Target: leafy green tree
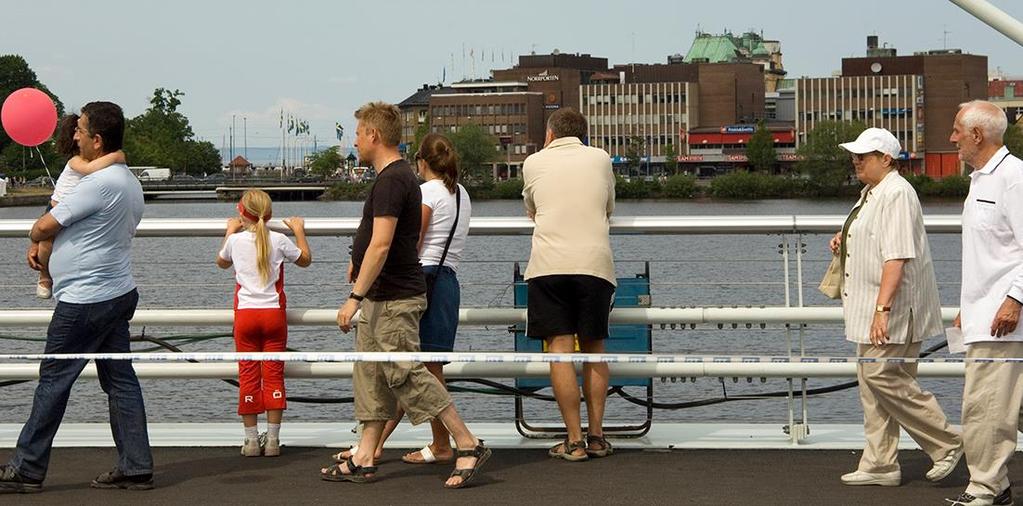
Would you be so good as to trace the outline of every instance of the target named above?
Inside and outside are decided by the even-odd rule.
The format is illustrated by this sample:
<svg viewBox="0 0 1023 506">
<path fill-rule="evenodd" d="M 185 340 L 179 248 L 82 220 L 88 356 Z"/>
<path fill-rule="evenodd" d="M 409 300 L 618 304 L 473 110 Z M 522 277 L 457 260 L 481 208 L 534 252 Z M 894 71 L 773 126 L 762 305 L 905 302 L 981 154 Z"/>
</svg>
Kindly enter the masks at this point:
<svg viewBox="0 0 1023 506">
<path fill-rule="evenodd" d="M 457 132 L 448 135 L 458 155 L 460 171 L 465 182 L 469 185 L 489 185 L 493 180 L 491 164 L 498 156 L 498 151 L 496 147 L 498 141 L 492 136 L 486 133 L 478 124 L 467 124 L 459 128 Z"/>
<path fill-rule="evenodd" d="M 317 152 L 310 156 L 309 171 L 313 174 L 326 178 L 333 176 L 341 165 L 343 161 L 339 151 L 339 146 L 333 146 L 325 150 Z"/>
<path fill-rule="evenodd" d="M 1003 138 L 1003 141 L 1005 145 L 1012 154 L 1017 157 L 1023 157 L 1023 130 L 1018 124 L 1014 124 L 1010 122 Z"/>
<path fill-rule="evenodd" d="M 409 147 L 407 154 L 410 160 L 418 150 L 423 138 L 430 132 L 430 128 L 429 117 L 427 121 L 417 127 L 414 132 L 414 140 Z"/>
<path fill-rule="evenodd" d="M 796 167 L 799 171 L 808 176 L 808 190 L 817 195 L 833 196 L 839 194 L 853 172 L 853 168 L 849 153 L 839 147 L 840 143 L 852 141 L 866 128 L 862 122 L 842 122 L 832 120 L 819 122 L 809 134 L 806 142 L 798 148 L 797 153 L 801 158 Z"/>
<path fill-rule="evenodd" d="M 664 182 L 663 187 L 664 196 L 669 198 L 678 199 L 685 199 L 694 197 L 698 191 L 696 177 L 692 175 L 680 175 L 676 174 L 671 176 Z"/>
<path fill-rule="evenodd" d="M 676 175 L 678 172 L 679 163 L 678 162 L 678 155 L 676 151 L 674 142 L 665 146 L 663 152 L 665 157 L 664 168 L 665 172 L 670 176 Z"/>
<path fill-rule="evenodd" d="M 150 106 L 144 113 L 129 120 L 126 128 L 125 147 L 130 162 L 134 165 L 147 165 L 169 167 L 172 171 L 199 174 L 220 169 L 221 160 L 219 152 L 211 142 L 197 140 L 187 118 L 178 110 L 184 93 L 179 90 L 172 91 L 162 88 L 157 88 L 150 100 Z"/>
<path fill-rule="evenodd" d="M 36 88 L 50 96 L 54 102 L 59 117 L 64 115 L 64 106 L 57 96 L 42 83 L 23 57 L 18 55 L 0 55 L 0 103 L 16 90 L 27 87 Z M 31 178 L 44 173 L 43 164 L 34 148 L 27 148 L 14 143 L 0 127 L 0 172 L 5 172 L 11 175 Z M 56 152 L 52 140 L 37 146 L 54 177 L 59 173 L 60 167 L 64 162 Z"/>
<path fill-rule="evenodd" d="M 754 133 L 751 137 L 746 147 L 746 155 L 751 168 L 758 171 L 769 172 L 773 169 L 777 162 L 777 153 L 774 147 L 774 141 L 764 121 L 762 119 L 757 125 Z"/>
<path fill-rule="evenodd" d="M 646 154 L 646 142 L 644 138 L 639 136 L 634 135 L 627 138 L 627 144 L 625 150 L 625 155 L 626 165 L 629 171 L 629 174 L 638 173 L 643 158 Z"/>
</svg>

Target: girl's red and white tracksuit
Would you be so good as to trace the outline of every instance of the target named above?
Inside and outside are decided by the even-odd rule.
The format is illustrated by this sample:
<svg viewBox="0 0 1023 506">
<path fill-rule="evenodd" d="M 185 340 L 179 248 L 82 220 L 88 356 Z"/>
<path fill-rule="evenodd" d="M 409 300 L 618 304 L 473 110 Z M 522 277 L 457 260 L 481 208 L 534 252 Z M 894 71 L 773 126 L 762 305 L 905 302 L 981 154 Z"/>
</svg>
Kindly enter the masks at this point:
<svg viewBox="0 0 1023 506">
<path fill-rule="evenodd" d="M 295 262 L 301 255 L 301 250 L 288 238 L 279 232 L 269 231 L 270 280 L 265 284 L 260 279 L 256 258 L 255 233 L 245 231 L 229 236 L 218 256 L 234 263 L 236 283 L 234 302 L 234 337 L 237 352 L 282 352 L 286 350 L 287 337 L 286 298 L 284 291 L 284 261 Z M 239 415 L 258 414 L 270 410 L 286 410 L 286 401 L 284 379 L 284 363 L 279 361 L 239 361 Z"/>
</svg>

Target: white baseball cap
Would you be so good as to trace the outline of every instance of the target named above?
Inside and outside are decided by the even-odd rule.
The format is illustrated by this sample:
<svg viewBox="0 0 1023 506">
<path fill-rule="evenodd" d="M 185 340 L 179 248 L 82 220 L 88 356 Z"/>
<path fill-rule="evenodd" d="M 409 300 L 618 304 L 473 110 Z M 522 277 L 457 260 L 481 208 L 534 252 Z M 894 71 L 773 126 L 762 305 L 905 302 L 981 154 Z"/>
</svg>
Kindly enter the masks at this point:
<svg viewBox="0 0 1023 506">
<path fill-rule="evenodd" d="M 854 154 L 865 154 L 877 151 L 883 154 L 889 154 L 893 159 L 898 159 L 901 152 L 901 147 L 899 142 L 895 136 L 888 130 L 881 128 L 868 128 L 859 135 L 855 141 L 839 144 L 840 147 Z"/>
</svg>

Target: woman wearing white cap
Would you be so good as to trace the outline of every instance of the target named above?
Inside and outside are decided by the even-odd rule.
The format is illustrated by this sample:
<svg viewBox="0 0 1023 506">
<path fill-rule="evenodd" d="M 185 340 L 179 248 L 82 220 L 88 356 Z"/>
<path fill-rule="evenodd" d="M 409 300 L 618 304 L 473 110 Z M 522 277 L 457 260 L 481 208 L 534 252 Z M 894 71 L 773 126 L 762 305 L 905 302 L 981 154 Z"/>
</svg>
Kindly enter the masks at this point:
<svg viewBox="0 0 1023 506">
<path fill-rule="evenodd" d="M 919 201 L 914 188 L 898 173 L 896 162 L 901 150 L 898 140 L 886 129 L 868 128 L 853 142 L 839 144 L 851 154 L 857 178 L 865 185 L 842 229 L 830 242 L 832 253 L 840 257 L 843 274 L 842 296 L 846 339 L 857 344 L 857 356 L 875 358 L 918 357 L 923 339 L 943 334 L 936 280 Z M 961 436 L 952 431 L 940 406 L 932 394 L 921 389 L 916 380 L 917 363 L 882 362 L 857 364 L 860 396 L 864 411 L 865 448 L 856 471 L 841 476 L 843 484 L 897 486 L 902 482 L 897 453 L 901 426 L 935 462 L 926 476 L 927 480 L 938 481 L 950 474 L 962 456 Z"/>
</svg>

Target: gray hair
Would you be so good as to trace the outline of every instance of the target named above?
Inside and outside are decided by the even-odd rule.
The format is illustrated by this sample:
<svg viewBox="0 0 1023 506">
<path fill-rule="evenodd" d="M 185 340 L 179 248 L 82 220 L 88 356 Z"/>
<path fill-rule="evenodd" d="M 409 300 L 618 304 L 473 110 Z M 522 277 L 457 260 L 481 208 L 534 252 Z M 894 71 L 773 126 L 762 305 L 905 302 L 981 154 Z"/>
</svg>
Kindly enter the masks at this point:
<svg viewBox="0 0 1023 506">
<path fill-rule="evenodd" d="M 996 105 L 986 100 L 974 100 L 959 104 L 962 126 L 969 131 L 975 128 L 979 129 L 986 140 L 996 144 L 1001 144 L 1008 125 L 1006 114 Z"/>
</svg>

